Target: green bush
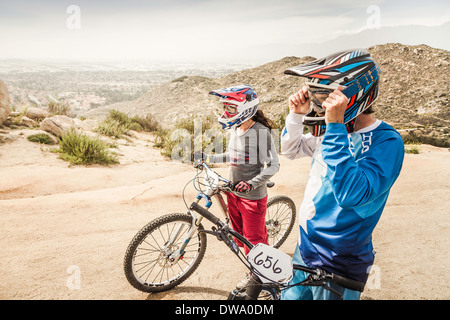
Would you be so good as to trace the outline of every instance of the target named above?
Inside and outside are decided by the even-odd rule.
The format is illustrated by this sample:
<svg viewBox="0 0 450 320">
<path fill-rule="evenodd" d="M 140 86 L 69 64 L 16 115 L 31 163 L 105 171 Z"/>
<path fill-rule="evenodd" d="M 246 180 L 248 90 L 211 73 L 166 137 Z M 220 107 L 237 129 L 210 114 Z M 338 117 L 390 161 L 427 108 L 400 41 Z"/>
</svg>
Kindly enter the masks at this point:
<svg viewBox="0 0 450 320">
<path fill-rule="evenodd" d="M 110 137 L 121 138 L 124 133 L 125 133 L 127 129 L 126 126 L 125 126 L 115 119 L 108 118 L 101 122 L 100 122 L 96 130 L 98 132 L 102 134 Z"/>
<path fill-rule="evenodd" d="M 154 132 L 160 130 L 160 126 L 156 119 L 150 114 L 148 114 L 144 117 L 135 116 L 131 118 L 126 114 L 122 112 L 115 110 L 111 110 L 109 114 L 99 125 L 96 131 L 100 133 L 111 137 L 120 138 L 129 130 Z"/>
<path fill-rule="evenodd" d="M 180 160 L 183 162 L 191 162 L 193 158 L 193 154 L 200 145 L 200 138 L 201 140 L 201 150 L 207 153 L 219 152 L 217 150 L 210 150 L 217 145 L 222 147 L 222 152 L 226 152 L 227 142 L 224 131 L 220 129 L 215 119 L 209 117 L 201 119 L 187 119 L 179 121 L 171 131 L 160 129 L 156 134 L 155 146 L 161 148 L 161 154 L 165 156 L 170 157 L 174 160 Z M 199 126 L 201 123 L 201 136 L 199 130 L 198 136 L 194 136 L 196 127 L 195 122 L 197 120 Z M 216 143 L 215 139 L 223 139 Z M 205 134 L 207 132 L 211 135 Z"/>
<path fill-rule="evenodd" d="M 46 144 L 51 145 L 55 143 L 53 141 L 47 134 L 43 133 L 38 133 L 40 134 L 31 135 L 26 138 L 30 141 L 42 144 Z"/>
<path fill-rule="evenodd" d="M 53 114 L 56 115 L 64 115 L 68 116 L 70 112 L 70 106 L 66 103 L 58 102 L 54 102 L 52 101 L 48 103 L 48 111 Z"/>
<path fill-rule="evenodd" d="M 416 146 L 406 146 L 405 149 L 405 153 L 412 154 L 419 154 L 419 148 Z"/>
<path fill-rule="evenodd" d="M 403 140 L 405 144 L 427 144 L 438 147 L 445 148 L 450 148 L 450 136 L 448 135 L 439 137 L 429 133 L 424 129 L 422 133 L 419 129 L 417 132 L 409 132 L 402 136 Z"/>
<path fill-rule="evenodd" d="M 277 142 L 279 142 L 281 138 L 282 131 L 285 125 L 286 118 L 289 113 L 289 108 L 288 108 L 284 111 L 286 112 L 281 112 L 272 122 L 273 126 L 272 130 L 276 130 L 277 134 L 276 136 L 274 135 L 273 135 Z M 303 132 L 306 133 L 310 131 L 308 130 L 306 131 Z M 305 129 L 307 129 L 306 126 Z"/>
<path fill-rule="evenodd" d="M 87 165 L 94 164 L 107 165 L 119 163 L 117 156 L 109 151 L 108 145 L 97 138 L 90 137 L 84 134 L 77 133 L 73 128 L 64 134 L 61 138 L 59 151 L 61 154 L 60 158 L 74 165 Z"/>
<path fill-rule="evenodd" d="M 148 114 L 144 117 L 135 116 L 130 120 L 134 123 L 139 124 L 142 130 L 149 132 L 156 132 L 160 130 L 161 128 L 158 122 L 151 114 Z"/>
<path fill-rule="evenodd" d="M 109 119 L 114 120 L 125 126 L 129 125 L 131 122 L 131 121 L 127 114 L 124 113 L 117 110 L 111 110 L 108 116 Z"/>
</svg>

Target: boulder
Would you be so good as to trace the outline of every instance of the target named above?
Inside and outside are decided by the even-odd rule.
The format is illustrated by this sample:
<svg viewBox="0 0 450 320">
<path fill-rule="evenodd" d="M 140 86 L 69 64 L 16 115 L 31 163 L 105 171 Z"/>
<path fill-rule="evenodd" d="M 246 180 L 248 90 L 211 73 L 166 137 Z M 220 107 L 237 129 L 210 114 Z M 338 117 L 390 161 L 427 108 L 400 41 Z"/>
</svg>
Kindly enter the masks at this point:
<svg viewBox="0 0 450 320">
<path fill-rule="evenodd" d="M 45 131 L 49 132 L 55 135 L 56 136 L 60 137 L 67 131 L 72 127 L 75 125 L 73 119 L 69 117 L 62 115 L 57 115 L 50 117 L 43 120 L 40 126 L 41 129 Z"/>
<path fill-rule="evenodd" d="M 11 111 L 10 107 L 11 103 L 8 91 L 6 85 L 0 79 L 0 125 L 4 123 L 4 122 L 8 117 L 10 115 Z"/>
<path fill-rule="evenodd" d="M 20 121 L 20 125 L 25 126 L 31 128 L 38 125 L 38 124 L 35 120 L 31 119 L 24 115 Z"/>
<path fill-rule="evenodd" d="M 5 130 L 0 130 L 0 144 L 4 143 L 13 142 L 17 140 L 18 140 L 19 136 L 18 134 L 10 134 L 10 132 Z"/>
<path fill-rule="evenodd" d="M 27 117 L 34 120 L 40 120 L 45 119 L 45 118 L 50 116 L 51 114 L 45 110 L 39 108 L 33 107 L 31 107 L 27 109 L 26 114 Z"/>
<path fill-rule="evenodd" d="M 82 120 L 75 118 L 74 117 L 74 122 L 76 127 L 84 131 L 94 131 L 96 127 L 97 129 L 98 123 L 98 121 L 97 120 L 85 119 L 87 120 Z"/>
</svg>

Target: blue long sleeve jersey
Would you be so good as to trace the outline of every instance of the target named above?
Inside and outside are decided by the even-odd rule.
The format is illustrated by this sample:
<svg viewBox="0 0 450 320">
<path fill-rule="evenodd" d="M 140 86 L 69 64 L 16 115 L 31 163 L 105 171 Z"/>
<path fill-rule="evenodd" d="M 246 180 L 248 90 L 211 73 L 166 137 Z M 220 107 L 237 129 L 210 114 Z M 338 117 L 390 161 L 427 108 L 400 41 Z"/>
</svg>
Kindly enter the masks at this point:
<svg viewBox="0 0 450 320">
<path fill-rule="evenodd" d="M 287 117 L 281 140 L 281 154 L 290 159 L 308 156 L 313 156 L 310 173 L 305 192 L 304 198 L 299 211 L 300 230 L 299 245 L 303 261 L 311 268 L 317 267 L 359 281 L 366 282 L 370 268 L 374 261 L 374 253 L 372 243 L 372 233 L 382 213 L 391 188 L 400 173 L 404 156 L 404 146 L 400 134 L 387 124 L 378 120 L 370 126 L 351 134 L 347 133 L 345 125 L 336 123 L 328 123 L 325 135 L 321 137 L 315 137 L 310 134 L 303 135 L 302 115 L 291 113 Z"/>
</svg>

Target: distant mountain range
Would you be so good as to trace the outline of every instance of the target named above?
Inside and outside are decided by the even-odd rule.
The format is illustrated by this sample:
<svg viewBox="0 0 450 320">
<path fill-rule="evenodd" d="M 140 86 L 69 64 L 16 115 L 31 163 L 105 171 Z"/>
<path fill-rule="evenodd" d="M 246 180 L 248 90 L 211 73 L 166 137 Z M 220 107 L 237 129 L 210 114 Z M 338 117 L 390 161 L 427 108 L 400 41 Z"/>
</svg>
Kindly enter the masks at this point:
<svg viewBox="0 0 450 320">
<path fill-rule="evenodd" d="M 400 129 L 409 128 L 419 128 L 446 141 L 450 147 L 450 135 L 448 127 L 450 122 L 449 96 L 450 88 L 450 51 L 432 48 L 425 45 L 410 46 L 395 43 L 373 46 L 368 49 L 382 69 L 380 95 L 375 105 L 376 116 Z M 134 101 L 119 103 L 94 109 L 87 113 L 86 117 L 100 119 L 106 117 L 110 110 L 118 110 L 131 115 L 141 115 L 152 114 L 165 128 L 172 128 L 177 121 L 196 117 L 213 116 L 219 105 L 218 100 L 207 93 L 212 90 L 240 84 L 251 84 L 260 98 L 260 107 L 272 120 L 282 120 L 287 111 L 287 98 L 303 85 L 304 78 L 285 75 L 284 69 L 311 61 L 312 57 L 295 57 L 291 56 L 255 67 L 236 72 L 217 78 L 211 78 L 199 76 L 184 76 L 157 86 Z"/>
<path fill-rule="evenodd" d="M 450 22 L 437 26 L 420 26 L 416 25 L 389 27 L 382 27 L 379 29 L 367 29 L 357 33 L 340 36 L 331 40 L 319 43 L 302 43 L 301 39 L 292 39 L 292 43 L 288 44 L 284 43 L 274 43 L 269 45 L 255 46 L 249 47 L 243 50 L 240 59 L 251 61 L 257 61 L 260 57 L 264 57 L 265 61 L 276 60 L 280 57 L 293 55 L 301 57 L 306 56 L 320 57 L 325 56 L 334 52 L 355 48 L 368 48 L 376 45 L 390 43 L 399 43 L 407 45 L 416 45 L 425 44 L 434 48 L 450 50 Z"/>
</svg>

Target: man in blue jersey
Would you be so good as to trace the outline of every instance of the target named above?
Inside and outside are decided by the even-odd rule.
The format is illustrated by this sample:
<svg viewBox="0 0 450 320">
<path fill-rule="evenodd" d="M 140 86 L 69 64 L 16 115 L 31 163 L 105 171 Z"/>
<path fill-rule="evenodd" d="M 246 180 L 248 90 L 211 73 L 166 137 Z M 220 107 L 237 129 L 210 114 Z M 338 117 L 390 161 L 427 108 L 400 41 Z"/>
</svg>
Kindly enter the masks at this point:
<svg viewBox="0 0 450 320">
<path fill-rule="evenodd" d="M 401 135 L 390 126 L 372 116 L 372 105 L 378 95 L 380 68 L 365 49 L 341 52 L 286 70 L 285 73 L 306 78 L 305 85 L 289 98 L 290 113 L 287 117 L 281 140 L 281 154 L 290 159 L 308 156 L 312 157 L 311 171 L 299 213 L 300 235 L 293 259 L 293 263 L 321 269 L 365 284 L 374 261 L 374 253 L 372 245 L 372 233 L 382 213 L 391 188 L 400 173 L 404 155 L 404 147 Z M 338 295 L 319 286 L 307 287 L 295 286 L 283 292 L 282 299 L 337 299 Z M 344 299 L 359 299 L 361 292 L 342 287 L 334 283 L 328 283 L 330 287 L 339 292 Z M 295 271 L 291 283 L 299 283 L 308 275 L 300 271 Z M 309 133 L 302 134 L 305 126 L 309 129 Z"/>
</svg>

